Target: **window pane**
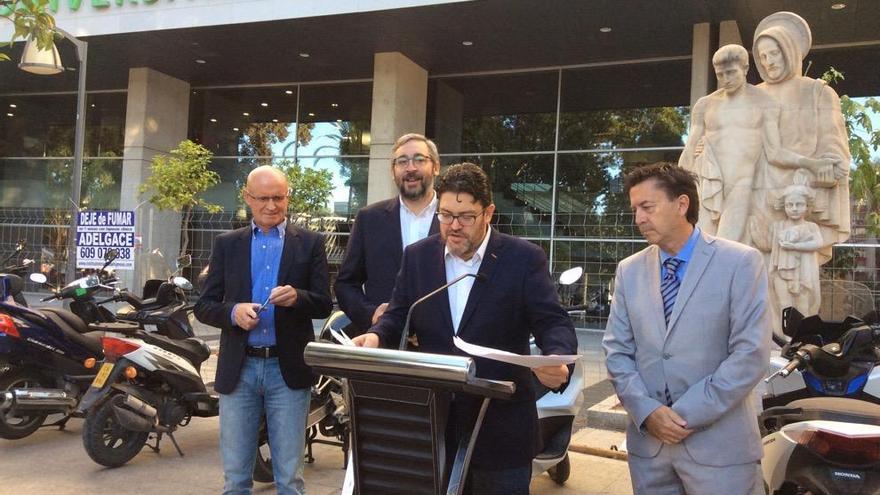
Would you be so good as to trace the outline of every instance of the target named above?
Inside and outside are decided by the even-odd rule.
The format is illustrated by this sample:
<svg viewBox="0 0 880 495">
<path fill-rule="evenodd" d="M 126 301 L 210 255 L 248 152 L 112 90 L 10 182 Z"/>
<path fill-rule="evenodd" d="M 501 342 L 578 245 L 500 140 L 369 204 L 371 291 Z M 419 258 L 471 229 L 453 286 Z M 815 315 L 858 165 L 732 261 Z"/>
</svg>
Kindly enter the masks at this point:
<svg viewBox="0 0 880 495">
<path fill-rule="evenodd" d="M 0 96 L 0 157 L 72 157 L 74 153 L 74 139 L 76 108 L 76 94 L 63 94 L 59 95 L 32 95 Z M 114 93 L 88 93 L 86 100 L 86 120 L 84 157 L 121 157 L 123 152 L 126 99 L 126 92 Z"/>
<path fill-rule="evenodd" d="M 300 129 L 298 133 L 299 142 L 297 156 L 356 155 L 369 155 L 372 88 L 372 83 L 348 83 L 342 84 L 302 86 L 300 100 Z"/>
<path fill-rule="evenodd" d="M 441 157 L 445 165 L 467 161 L 480 165 L 489 177 L 491 188 L 496 209 L 492 223 L 495 228 L 502 232 L 530 239 L 549 238 L 551 221 L 553 155 L 485 156 Z"/>
<path fill-rule="evenodd" d="M 673 61 L 654 64 L 637 64 L 567 70 L 563 71 L 560 123 L 560 149 L 585 149 L 631 147 L 682 146 L 681 136 L 687 131 L 688 118 L 690 61 Z"/>
<path fill-rule="evenodd" d="M 668 151 L 588 153 L 564 154 L 559 155 L 556 228 L 556 237 L 617 238 L 641 238 L 633 223 L 628 199 L 623 191 L 623 175 L 632 168 L 659 161 L 677 162 L 680 150 Z"/>
<path fill-rule="evenodd" d="M 558 77 L 558 71 L 537 73 L 436 79 L 429 81 L 427 123 L 427 134 L 436 140 L 440 153 L 530 151 L 552 151 L 555 147 L 555 135 Z"/>
<path fill-rule="evenodd" d="M 293 155 L 293 145 L 295 141 L 297 87 L 201 89 L 192 90 L 190 100 L 189 138 L 202 144 L 218 156 L 252 156 Z"/>
</svg>

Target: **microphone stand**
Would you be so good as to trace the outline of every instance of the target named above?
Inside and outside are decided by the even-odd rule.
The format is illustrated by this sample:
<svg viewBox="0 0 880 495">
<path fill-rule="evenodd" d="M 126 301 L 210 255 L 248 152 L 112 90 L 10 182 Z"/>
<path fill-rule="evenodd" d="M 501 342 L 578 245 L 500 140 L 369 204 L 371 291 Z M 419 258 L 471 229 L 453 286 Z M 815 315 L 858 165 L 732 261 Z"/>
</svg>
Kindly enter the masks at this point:
<svg viewBox="0 0 880 495">
<path fill-rule="evenodd" d="M 464 279 L 470 277 L 480 280 L 486 277 L 484 275 L 480 274 L 467 273 L 460 276 L 422 297 L 411 305 L 408 311 L 400 341 L 398 350 L 404 350 L 409 330 L 411 316 L 415 307 L 424 301 L 443 291 Z"/>
</svg>

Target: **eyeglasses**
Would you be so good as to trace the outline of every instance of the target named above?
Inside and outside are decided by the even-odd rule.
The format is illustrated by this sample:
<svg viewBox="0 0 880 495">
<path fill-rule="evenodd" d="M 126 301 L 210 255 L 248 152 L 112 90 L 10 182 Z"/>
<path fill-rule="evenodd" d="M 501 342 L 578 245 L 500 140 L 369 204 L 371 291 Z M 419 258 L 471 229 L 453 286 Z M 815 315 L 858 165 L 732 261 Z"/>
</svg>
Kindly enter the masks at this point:
<svg viewBox="0 0 880 495">
<path fill-rule="evenodd" d="M 392 161 L 395 167 L 404 168 L 411 162 L 417 167 L 420 167 L 424 165 L 429 161 L 434 162 L 430 157 L 420 154 L 416 154 L 411 157 L 404 155 L 394 158 Z"/>
<path fill-rule="evenodd" d="M 252 199 L 257 202 L 262 204 L 266 204 L 272 201 L 275 203 L 279 203 L 287 201 L 292 191 L 288 188 L 287 195 L 281 196 L 255 196 L 247 190 L 245 188 L 244 192 Z"/>
<path fill-rule="evenodd" d="M 437 212 L 437 218 L 440 223 L 446 225 L 450 225 L 457 219 L 460 225 L 464 227 L 471 226 L 475 224 L 477 218 L 483 215 L 486 209 L 476 214 L 471 213 L 458 215 L 453 215 L 449 213 L 441 212 Z"/>
</svg>

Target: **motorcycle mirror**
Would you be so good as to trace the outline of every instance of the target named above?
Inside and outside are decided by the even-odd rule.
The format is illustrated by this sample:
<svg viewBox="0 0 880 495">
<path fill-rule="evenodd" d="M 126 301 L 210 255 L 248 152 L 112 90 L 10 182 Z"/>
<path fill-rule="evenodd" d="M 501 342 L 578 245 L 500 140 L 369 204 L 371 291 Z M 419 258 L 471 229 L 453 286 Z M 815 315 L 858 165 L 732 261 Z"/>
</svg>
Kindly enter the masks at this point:
<svg viewBox="0 0 880 495">
<path fill-rule="evenodd" d="M 80 279 L 80 287 L 87 288 L 92 288 L 100 285 L 100 280 L 98 276 L 94 274 L 84 277 L 84 278 Z"/>
<path fill-rule="evenodd" d="M 193 286 L 191 282 L 184 277 L 178 276 L 172 279 L 172 281 L 175 286 L 187 291 L 193 290 Z"/>
<path fill-rule="evenodd" d="M 571 285 L 578 281 L 582 277 L 583 273 L 583 267 L 575 267 L 564 271 L 560 274 L 559 279 L 559 283 L 562 285 Z"/>
<path fill-rule="evenodd" d="M 119 253 L 118 249 L 110 249 L 104 254 L 104 259 L 108 264 L 115 260 L 118 257 Z"/>
<path fill-rule="evenodd" d="M 33 282 L 40 284 L 44 284 L 47 283 L 48 279 L 46 275 L 42 273 L 32 273 L 29 275 L 29 279 Z"/>
<path fill-rule="evenodd" d="M 179 257 L 177 261 L 178 270 L 191 266 L 192 262 L 192 258 L 190 254 L 186 254 Z"/>
</svg>

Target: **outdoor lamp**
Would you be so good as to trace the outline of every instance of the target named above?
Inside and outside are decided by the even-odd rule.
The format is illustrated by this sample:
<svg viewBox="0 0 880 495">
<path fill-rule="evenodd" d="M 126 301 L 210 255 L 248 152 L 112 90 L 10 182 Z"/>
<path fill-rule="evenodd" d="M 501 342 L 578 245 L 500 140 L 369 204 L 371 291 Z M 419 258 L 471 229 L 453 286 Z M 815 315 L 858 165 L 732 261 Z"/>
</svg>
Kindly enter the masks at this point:
<svg viewBox="0 0 880 495">
<path fill-rule="evenodd" d="M 26 42 L 20 64 L 17 66 L 23 70 L 34 74 L 43 75 L 53 75 L 64 71 L 58 49 L 53 42 L 51 49 L 41 50 L 38 48 L 36 39 L 31 38 Z"/>
</svg>

